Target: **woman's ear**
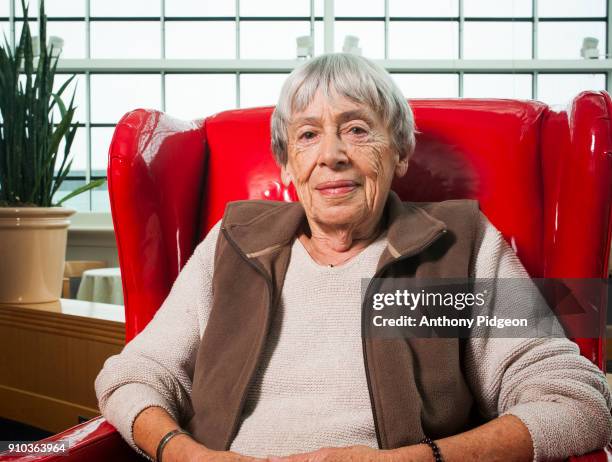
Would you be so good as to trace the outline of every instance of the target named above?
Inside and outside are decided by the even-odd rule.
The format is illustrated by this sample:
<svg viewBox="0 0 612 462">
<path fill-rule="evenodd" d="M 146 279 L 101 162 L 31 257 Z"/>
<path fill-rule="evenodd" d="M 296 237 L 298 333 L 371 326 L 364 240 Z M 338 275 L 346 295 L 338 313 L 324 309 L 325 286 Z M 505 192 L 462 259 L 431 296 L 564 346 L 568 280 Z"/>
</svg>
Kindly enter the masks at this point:
<svg viewBox="0 0 612 462">
<path fill-rule="evenodd" d="M 293 179 L 292 176 L 288 170 L 288 166 L 286 163 L 285 165 L 281 167 L 281 180 L 283 184 L 287 187 L 291 184 Z"/>
<path fill-rule="evenodd" d="M 399 178 L 403 177 L 406 173 L 408 168 L 409 159 L 410 155 L 404 154 L 403 157 L 400 157 L 395 167 L 395 176 Z"/>
</svg>

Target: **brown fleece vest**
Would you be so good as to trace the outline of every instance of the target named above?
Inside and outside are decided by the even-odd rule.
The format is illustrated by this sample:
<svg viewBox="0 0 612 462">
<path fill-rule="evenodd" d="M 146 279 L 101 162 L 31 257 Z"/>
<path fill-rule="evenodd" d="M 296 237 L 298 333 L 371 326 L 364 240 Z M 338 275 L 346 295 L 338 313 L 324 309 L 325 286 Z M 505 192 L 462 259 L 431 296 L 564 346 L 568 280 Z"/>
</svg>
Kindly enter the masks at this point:
<svg viewBox="0 0 612 462">
<path fill-rule="evenodd" d="M 239 428 L 248 389 L 255 375 L 283 285 L 293 241 L 306 215 L 301 204 L 269 201 L 236 201 L 228 204 L 222 222 L 214 263 L 212 310 L 197 354 L 192 393 L 194 415 L 188 426 L 196 439 L 209 448 L 217 450 L 228 450 Z M 474 403 L 462 371 L 463 341 L 458 339 L 424 338 L 397 339 L 363 338 L 363 350 L 366 373 L 379 447 L 387 450 L 416 443 L 425 436 L 439 438 L 459 433 L 475 425 Z M 478 218 L 478 207 L 476 201 L 458 200 L 435 203 L 404 203 L 391 191 L 385 210 L 388 244 L 378 263 L 376 277 L 462 278 L 468 276 Z"/>
</svg>

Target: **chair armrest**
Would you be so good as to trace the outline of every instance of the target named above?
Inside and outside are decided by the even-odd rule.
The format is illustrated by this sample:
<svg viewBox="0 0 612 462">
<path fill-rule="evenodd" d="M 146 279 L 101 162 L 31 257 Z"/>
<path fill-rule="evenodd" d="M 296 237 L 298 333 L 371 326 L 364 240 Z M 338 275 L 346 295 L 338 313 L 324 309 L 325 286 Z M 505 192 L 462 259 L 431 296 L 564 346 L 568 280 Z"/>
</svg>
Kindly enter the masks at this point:
<svg viewBox="0 0 612 462">
<path fill-rule="evenodd" d="M 99 461 L 130 462 L 146 460 L 135 452 L 123 439 L 113 426 L 102 417 L 98 417 L 40 441 L 52 442 L 64 439 L 69 440 L 69 453 L 65 454 L 38 456 L 34 455 L 20 456 L 0 455 L 0 462 L 16 461 L 25 462 L 33 461 L 50 462 L 84 462 L 89 461 L 94 462 Z"/>
<path fill-rule="evenodd" d="M 568 462 L 607 462 L 612 461 L 612 444 L 608 444 L 605 448 L 600 450 L 596 451 L 580 456 L 576 456 L 568 458 Z"/>
</svg>

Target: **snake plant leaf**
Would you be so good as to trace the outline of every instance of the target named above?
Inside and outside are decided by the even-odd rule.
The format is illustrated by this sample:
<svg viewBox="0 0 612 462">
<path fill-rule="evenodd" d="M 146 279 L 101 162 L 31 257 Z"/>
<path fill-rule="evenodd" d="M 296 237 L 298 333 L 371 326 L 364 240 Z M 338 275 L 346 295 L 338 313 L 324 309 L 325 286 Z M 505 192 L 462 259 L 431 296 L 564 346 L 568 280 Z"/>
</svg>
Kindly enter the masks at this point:
<svg viewBox="0 0 612 462">
<path fill-rule="evenodd" d="M 65 201 L 77 195 L 94 188 L 98 187 L 106 181 L 105 177 L 100 179 L 94 180 L 87 184 L 83 186 L 76 189 L 56 203 L 57 206 L 61 205 Z"/>
<path fill-rule="evenodd" d="M 61 96 L 64 91 L 77 75 L 75 74 L 68 79 L 60 88 L 56 93 L 52 93 L 53 101 L 49 108 L 49 112 L 51 112 L 57 102 L 60 109 L 60 113 L 62 117 L 65 112 L 65 105 L 61 99 Z M 76 93 L 76 84 L 75 86 L 74 93 Z M 64 109 L 62 112 L 62 107 Z"/>
<path fill-rule="evenodd" d="M 53 104 L 49 106 L 49 110 L 51 111 L 56 102 L 60 111 L 60 114 L 62 118 L 65 116 L 66 112 L 66 108 L 61 98 L 58 94 L 52 93 L 51 95 L 53 98 L 54 102 Z"/>
<path fill-rule="evenodd" d="M 58 171 L 56 180 L 53 188 L 51 194 L 52 197 L 57 190 L 58 190 L 71 168 L 72 160 L 68 164 L 65 169 L 64 167 L 69 154 L 74 137 L 76 133 L 77 127 L 73 127 L 67 134 L 65 143 L 64 152 L 64 156 L 62 162 Z"/>
</svg>

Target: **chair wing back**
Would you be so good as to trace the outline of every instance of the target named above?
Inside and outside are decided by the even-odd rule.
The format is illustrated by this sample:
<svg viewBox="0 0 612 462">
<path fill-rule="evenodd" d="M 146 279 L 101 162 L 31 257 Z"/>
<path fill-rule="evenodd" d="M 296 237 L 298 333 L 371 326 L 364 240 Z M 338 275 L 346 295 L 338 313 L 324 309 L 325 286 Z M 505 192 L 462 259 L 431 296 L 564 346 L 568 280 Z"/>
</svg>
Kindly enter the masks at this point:
<svg viewBox="0 0 612 462">
<path fill-rule="evenodd" d="M 205 140 L 201 123 L 179 121 L 157 111 L 136 110 L 125 115 L 116 127 L 110 146 L 108 170 L 108 181 L 111 209 L 122 276 L 126 321 L 126 337 L 128 341 L 146 326 L 167 295 L 180 270 L 193 252 L 199 217 L 198 213 L 204 176 Z"/>
<path fill-rule="evenodd" d="M 566 111 L 556 112 L 543 103 L 531 101 L 456 99 L 411 101 L 418 131 L 417 147 L 405 177 L 393 183 L 393 188 L 404 200 L 433 201 L 455 198 L 478 198 L 482 210 L 503 234 L 533 277 L 604 277 L 610 238 L 610 205 L 612 182 L 610 99 L 606 92 L 584 92 L 575 99 Z M 177 274 L 208 230 L 220 219 L 228 201 L 246 199 L 296 200 L 294 189 L 283 186 L 270 149 L 270 118 L 273 107 L 226 111 L 196 122 L 180 122 L 156 111 L 138 110 L 127 114 L 117 126 L 110 149 L 109 192 L 123 278 L 127 336 L 129 340 L 147 324 L 168 293 Z M 602 368 L 604 359 L 601 335 L 598 339 L 577 339 L 583 353 Z"/>
<path fill-rule="evenodd" d="M 542 122 L 541 144 L 544 224 L 542 261 L 544 266 L 543 276 L 549 278 L 596 278 L 607 279 L 612 225 L 611 217 L 612 203 L 612 102 L 607 92 L 583 92 L 575 98 L 572 104 L 564 112 L 548 110 Z M 589 282 L 582 286 L 599 290 L 600 296 L 597 313 L 599 330 L 598 338 L 574 338 L 581 348 L 581 353 L 605 371 L 605 334 L 607 303 L 607 290 L 605 284 L 594 285 Z"/>
</svg>

